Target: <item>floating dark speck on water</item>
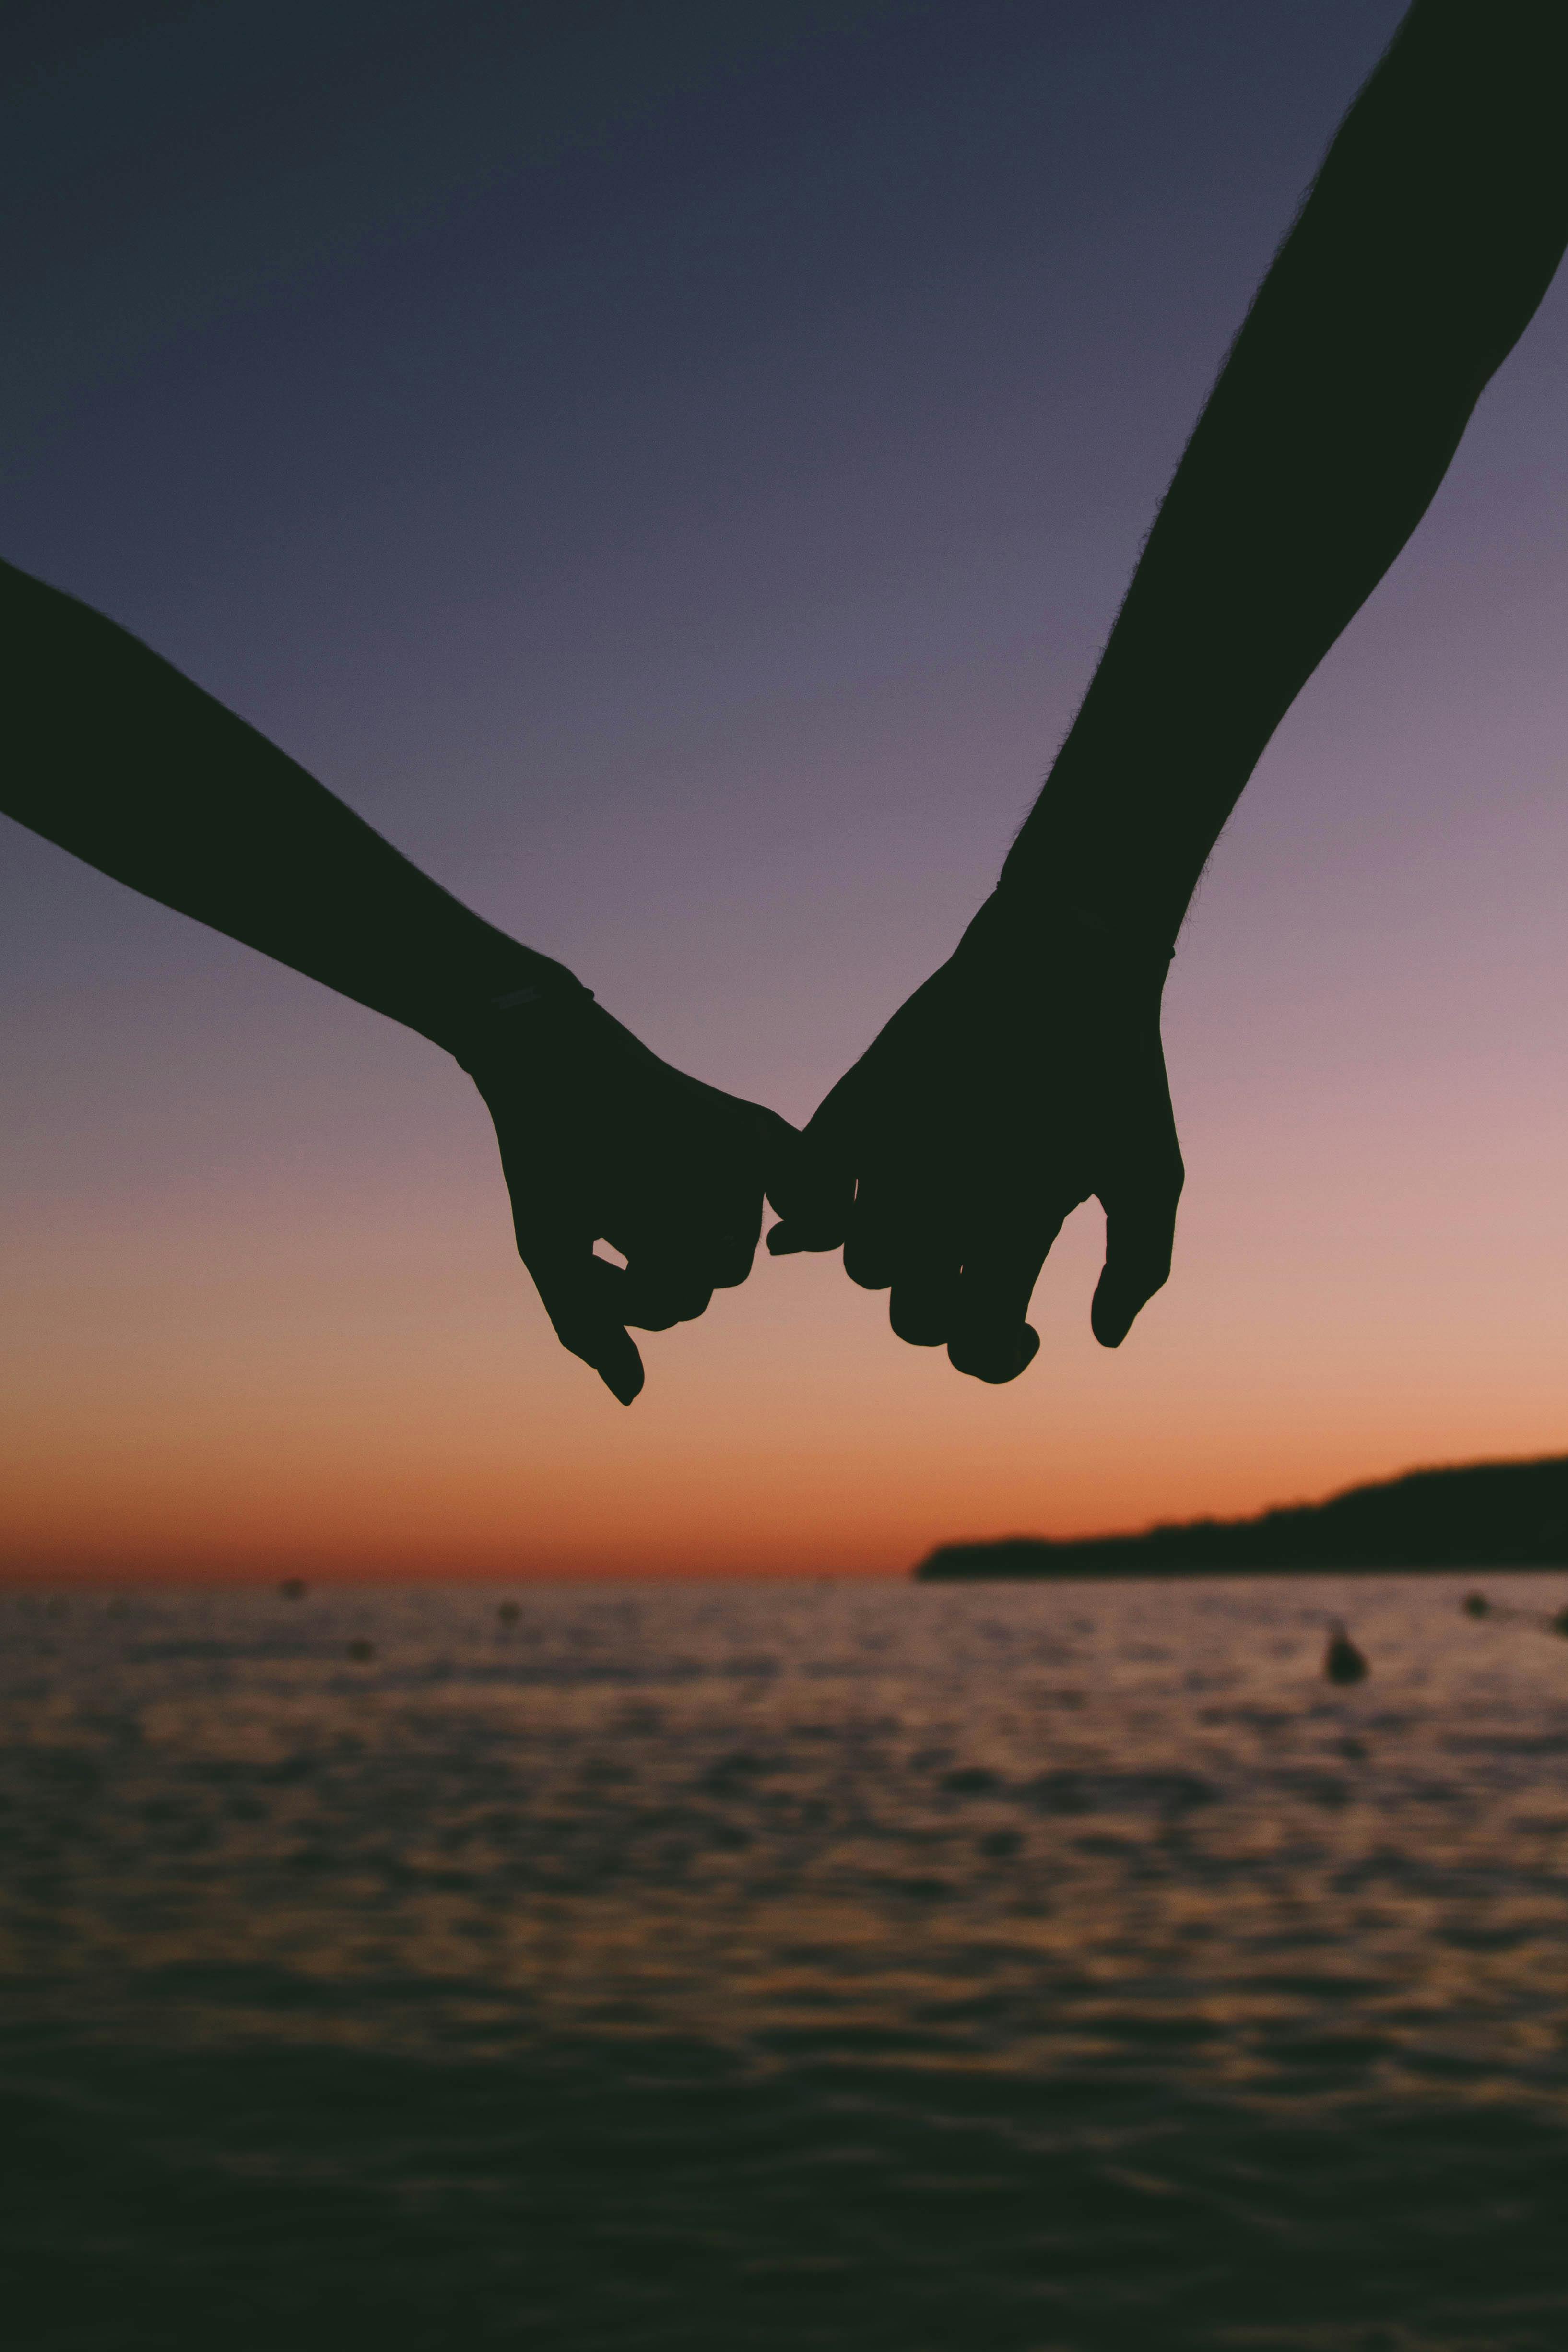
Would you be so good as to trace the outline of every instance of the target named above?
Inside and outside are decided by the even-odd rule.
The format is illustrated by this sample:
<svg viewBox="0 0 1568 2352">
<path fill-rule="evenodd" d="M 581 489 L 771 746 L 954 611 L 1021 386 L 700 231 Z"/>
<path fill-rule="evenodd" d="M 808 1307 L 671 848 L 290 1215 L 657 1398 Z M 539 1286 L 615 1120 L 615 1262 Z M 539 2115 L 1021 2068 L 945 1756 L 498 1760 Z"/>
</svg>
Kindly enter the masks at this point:
<svg viewBox="0 0 1568 2352">
<path fill-rule="evenodd" d="M 1481 1619 L 1490 1613 L 1491 1604 L 1486 1594 L 1478 1591 L 1468 1593 L 1461 1602 L 1462 1612 L 1472 1619 Z"/>
<path fill-rule="evenodd" d="M 520 1613 L 518 1605 L 515 1601 L 507 1599 L 501 1601 L 497 1608 L 497 1618 L 503 1625 L 510 1626 L 517 1622 Z"/>
<path fill-rule="evenodd" d="M 298 1576 L 289 1576 L 281 1580 L 278 1587 L 279 1596 L 287 1601 L 296 1601 L 305 1598 L 308 1589 L 305 1580 Z"/>
<path fill-rule="evenodd" d="M 1551 1621 L 1552 1630 L 1563 1637 L 1568 1637 L 1568 1607 L 1564 1607 L 1556 1613 Z"/>
<path fill-rule="evenodd" d="M 1326 1678 L 1336 1685 L 1346 1685 L 1356 1684 L 1366 1678 L 1370 1670 L 1367 1659 L 1352 1640 L 1343 1624 L 1335 1623 L 1332 1629 L 1325 1654 L 1323 1669 Z"/>
<path fill-rule="evenodd" d="M 347 1644 L 347 1654 L 350 1661 L 362 1664 L 372 1660 L 375 1654 L 373 1643 L 364 1638 L 355 1638 Z"/>
</svg>

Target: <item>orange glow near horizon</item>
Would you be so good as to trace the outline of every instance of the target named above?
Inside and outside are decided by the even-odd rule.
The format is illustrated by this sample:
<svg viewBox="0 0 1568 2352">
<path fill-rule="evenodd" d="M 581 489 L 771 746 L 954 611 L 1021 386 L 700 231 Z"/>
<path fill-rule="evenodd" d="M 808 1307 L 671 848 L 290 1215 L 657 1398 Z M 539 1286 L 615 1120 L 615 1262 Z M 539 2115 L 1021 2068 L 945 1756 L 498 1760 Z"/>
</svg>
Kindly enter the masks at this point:
<svg viewBox="0 0 1568 2352">
<path fill-rule="evenodd" d="M 1362 1323 L 1354 1298 L 1378 1240 L 1376 1195 L 1350 1251 L 1343 1208 L 1310 1206 L 1311 1170 L 1292 1186 L 1277 1169 L 1246 1231 L 1223 1194 L 1186 1213 L 1178 1278 L 1119 1355 L 1099 1351 L 1085 1328 L 1101 1223 L 1092 1206 L 1072 1221 L 1036 1297 L 1045 1347 L 1029 1376 L 1003 1391 L 957 1380 L 943 1358 L 894 1346 L 881 1301 L 850 1288 L 834 1261 L 761 1262 L 747 1289 L 722 1297 L 704 1322 L 648 1343 L 649 1389 L 627 1413 L 558 1351 L 523 1279 L 488 1232 L 413 1283 L 393 1234 L 291 1236 L 277 1244 L 280 1262 L 235 1274 L 218 1234 L 174 1236 L 107 1301 L 80 1247 L 61 1242 L 78 1280 L 41 1284 L 30 1381 L 13 1402 L 1 1574 L 78 1580 L 543 1578 L 905 1572 L 936 1541 L 1023 1531 L 1071 1536 L 1303 1498 L 1428 1461 L 1553 1451 L 1563 1444 L 1552 1384 L 1564 1353 L 1552 1318 L 1523 1335 L 1506 1271 L 1473 1259 L 1463 1284 L 1433 1288 L 1423 1267 L 1446 1246 L 1436 1214 L 1380 1272 L 1375 1327 Z M 1278 1231 L 1291 1232 L 1291 1259 L 1272 1262 Z"/>
</svg>

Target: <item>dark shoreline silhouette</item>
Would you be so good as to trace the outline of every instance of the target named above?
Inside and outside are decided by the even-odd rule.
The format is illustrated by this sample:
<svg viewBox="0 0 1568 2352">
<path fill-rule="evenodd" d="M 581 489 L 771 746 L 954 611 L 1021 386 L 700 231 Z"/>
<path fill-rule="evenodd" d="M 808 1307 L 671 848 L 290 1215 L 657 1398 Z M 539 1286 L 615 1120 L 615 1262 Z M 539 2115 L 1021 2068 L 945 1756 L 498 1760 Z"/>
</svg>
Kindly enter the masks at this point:
<svg viewBox="0 0 1568 2352">
<path fill-rule="evenodd" d="M 1414 1470 L 1393 1479 L 1353 1487 L 1319 1503 L 1277 1507 L 1249 1518 L 1164 1524 L 1143 1532 L 1064 1541 L 1026 1537 L 940 1546 L 913 1570 L 917 1580 L 1322 1571 L 1372 1572 L 1395 1569 L 1545 1569 L 1568 1567 L 1568 1455 Z"/>
</svg>

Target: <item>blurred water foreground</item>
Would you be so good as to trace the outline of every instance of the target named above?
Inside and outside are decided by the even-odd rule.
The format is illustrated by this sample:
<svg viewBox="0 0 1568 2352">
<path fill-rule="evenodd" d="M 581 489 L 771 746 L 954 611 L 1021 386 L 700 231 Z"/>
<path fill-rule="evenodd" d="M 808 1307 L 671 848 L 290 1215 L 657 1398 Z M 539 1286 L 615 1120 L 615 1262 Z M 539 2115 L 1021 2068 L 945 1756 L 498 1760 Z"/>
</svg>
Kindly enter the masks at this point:
<svg viewBox="0 0 1568 2352">
<path fill-rule="evenodd" d="M 988 1586 L 688 1586 L 491 1590 L 0 1596 L 0 2112 L 8 2161 L 0 2229 L 5 2344 L 24 2352 L 446 2352 L 498 2347 L 624 2352 L 1562 2352 L 1568 2326 L 1568 1647 L 1517 1622 L 1541 1581 L 1488 1575 L 1489 1612 L 1467 1615 L 1447 1580 L 1410 1577 Z M 1374 1669 L 1355 1688 L 1324 1681 L 1324 1636 L 1345 1615 Z"/>
</svg>

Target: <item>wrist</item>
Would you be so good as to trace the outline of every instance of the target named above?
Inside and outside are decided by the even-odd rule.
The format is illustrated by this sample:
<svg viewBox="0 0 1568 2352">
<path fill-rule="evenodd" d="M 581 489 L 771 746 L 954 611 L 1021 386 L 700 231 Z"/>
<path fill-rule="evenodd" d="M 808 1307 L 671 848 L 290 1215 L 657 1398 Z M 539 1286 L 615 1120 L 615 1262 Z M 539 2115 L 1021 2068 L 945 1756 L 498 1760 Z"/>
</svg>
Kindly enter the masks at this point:
<svg viewBox="0 0 1568 2352">
<path fill-rule="evenodd" d="M 1233 728 L 1211 724 L 1185 730 L 1202 747 L 1200 755 L 1182 751 L 1180 713 L 1170 696 L 1157 697 L 1158 726 L 1146 714 L 1147 697 L 1114 696 L 1108 712 L 1099 678 L 1003 863 L 998 892 L 1037 906 L 1040 921 L 1061 920 L 1118 941 L 1126 952 L 1172 952 L 1194 891 L 1227 815 L 1245 785 L 1258 747 L 1247 751 Z"/>
<path fill-rule="evenodd" d="M 517 1049 L 556 1036 L 595 1002 L 592 992 L 564 966 L 526 950 L 527 960 L 511 971 L 488 974 L 486 983 L 452 1009 L 440 1041 L 471 1076 L 500 1055 L 513 1056 Z M 498 980 L 502 984 L 492 991 L 488 981 Z"/>
<path fill-rule="evenodd" d="M 1092 827 L 1082 814 L 1051 807 L 1043 798 L 1009 849 L 998 877 L 996 896 L 1008 904 L 1014 923 L 1060 929 L 1090 941 L 1115 942 L 1128 955 L 1162 955 L 1168 963 L 1190 898 L 1193 878 L 1170 853 L 1153 848 L 1147 824 L 1129 815 L 1119 829 L 1122 838 L 1107 837 L 1103 809 Z"/>
<path fill-rule="evenodd" d="M 977 911 L 959 944 L 958 958 L 988 966 L 1001 982 L 1019 985 L 1070 971 L 1105 985 L 1162 988 L 1175 951 L 1174 926 L 1168 929 L 1111 894 L 1059 883 L 1048 887 L 1005 875 L 998 888 Z"/>
</svg>

